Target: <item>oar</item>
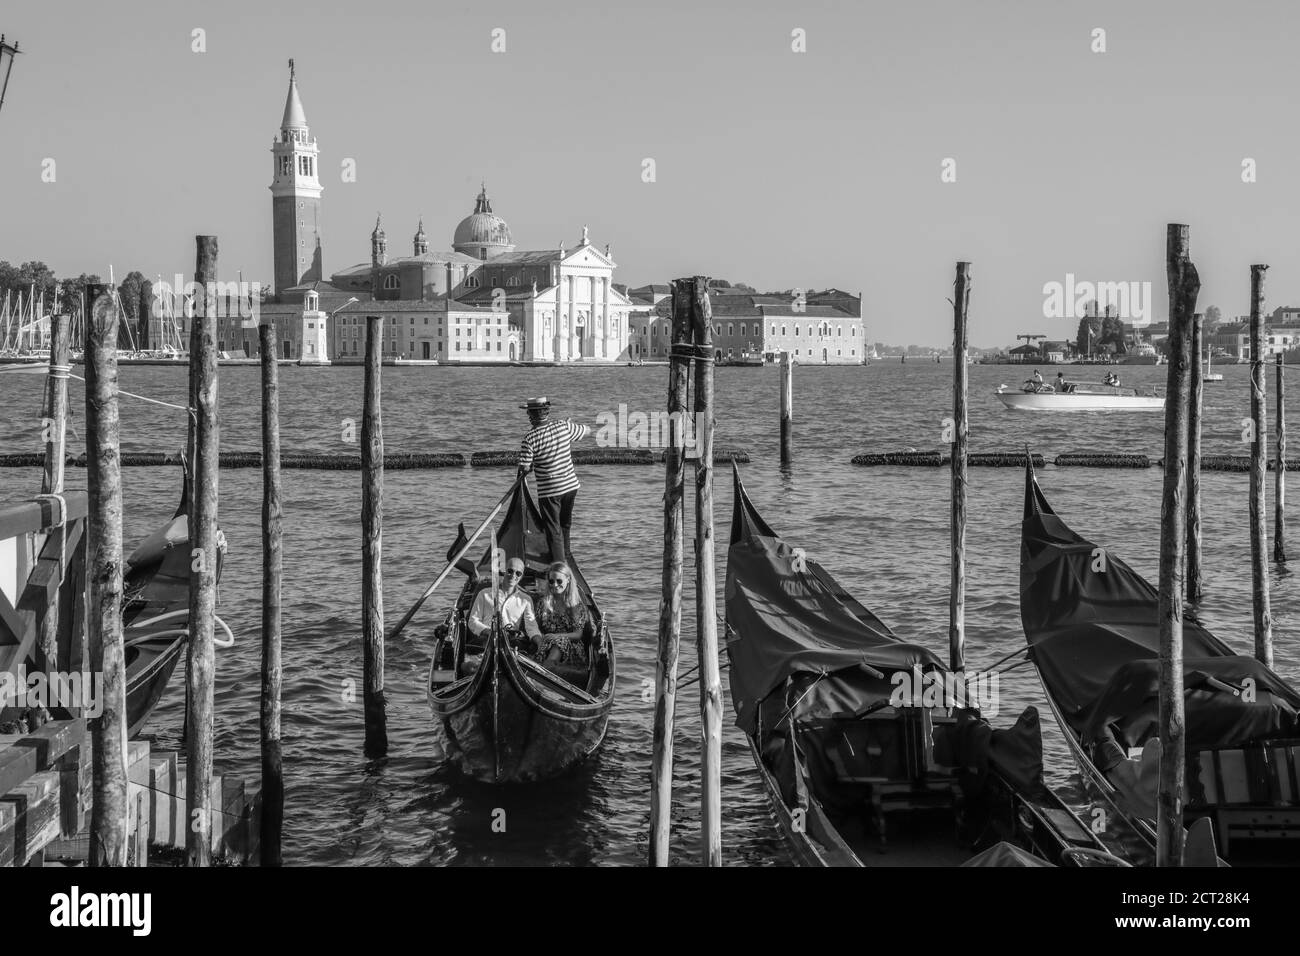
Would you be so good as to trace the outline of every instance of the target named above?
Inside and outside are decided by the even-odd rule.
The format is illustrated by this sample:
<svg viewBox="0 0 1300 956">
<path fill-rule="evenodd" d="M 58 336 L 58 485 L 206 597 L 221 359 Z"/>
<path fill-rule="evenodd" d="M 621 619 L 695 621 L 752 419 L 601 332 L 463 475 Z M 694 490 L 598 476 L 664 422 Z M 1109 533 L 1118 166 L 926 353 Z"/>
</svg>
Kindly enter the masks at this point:
<svg viewBox="0 0 1300 956">
<path fill-rule="evenodd" d="M 424 593 L 398 623 L 389 636 L 389 640 L 395 639 L 456 565 L 459 560 L 467 553 L 479 535 L 485 530 L 496 515 L 506 504 L 515 491 L 519 480 L 516 481 L 469 538 L 467 542 L 451 560 Z"/>
</svg>

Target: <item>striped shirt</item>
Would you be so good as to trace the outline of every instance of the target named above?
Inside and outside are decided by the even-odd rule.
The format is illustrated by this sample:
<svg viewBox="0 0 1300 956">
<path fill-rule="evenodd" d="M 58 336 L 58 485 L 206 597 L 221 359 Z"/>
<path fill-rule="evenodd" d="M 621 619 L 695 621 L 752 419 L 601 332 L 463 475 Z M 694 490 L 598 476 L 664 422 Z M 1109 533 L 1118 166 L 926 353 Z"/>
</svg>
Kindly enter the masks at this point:
<svg viewBox="0 0 1300 956">
<path fill-rule="evenodd" d="M 558 497 L 580 488 L 572 460 L 570 444 L 587 436 L 590 432 L 589 426 L 577 424 L 567 420 L 552 420 L 545 422 L 531 430 L 522 440 L 519 465 L 525 472 L 531 468 L 535 471 L 539 498 Z"/>
</svg>

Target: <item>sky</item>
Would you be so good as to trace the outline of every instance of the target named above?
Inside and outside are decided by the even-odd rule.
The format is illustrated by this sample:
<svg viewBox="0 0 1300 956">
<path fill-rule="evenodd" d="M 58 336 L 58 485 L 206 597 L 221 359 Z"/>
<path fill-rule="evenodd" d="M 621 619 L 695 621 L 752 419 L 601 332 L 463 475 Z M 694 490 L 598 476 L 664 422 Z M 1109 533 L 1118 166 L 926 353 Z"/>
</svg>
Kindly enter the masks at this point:
<svg viewBox="0 0 1300 956">
<path fill-rule="evenodd" d="M 733 1 L 427 3 L 130 2 L 97 5 L 6 0 L 0 30 L 21 44 L 0 117 L 0 261 L 44 260 L 58 275 L 193 272 L 195 234 L 219 236 L 221 277 L 271 282 L 271 146 L 283 112 L 291 56 L 320 161 L 325 274 L 369 260 L 369 233 L 381 211 L 391 254 L 408 254 L 421 215 L 433 249 L 449 249 L 456 222 L 470 213 L 481 180 L 520 249 L 572 248 L 587 225 L 594 245 L 612 245 L 616 280 L 635 286 L 699 273 L 768 289 L 836 287 L 861 294 L 869 338 L 895 344 L 950 345 L 954 263 L 971 261 L 970 342 L 979 347 L 1014 344 L 1018 332 L 1072 338 L 1078 319 L 1044 317 L 1046 282 L 1152 282 L 1155 322 L 1166 318 L 1165 224 L 1187 222 L 1202 286 L 1198 309 L 1217 304 L 1228 317 L 1249 311 L 1249 264 L 1267 262 L 1266 307 L 1300 304 L 1300 63 L 1295 54 L 1300 6 L 1292 2 L 901 2 Z M 955 160 L 956 182 L 942 182 L 944 160 Z M 1243 182 L 1243 160 L 1254 159 L 1256 182 Z M 344 161 L 355 161 L 356 182 L 341 181 Z M 504 30 L 504 52 L 493 52 L 493 30 Z M 644 182 L 645 159 L 654 160 L 654 182 Z"/>
</svg>

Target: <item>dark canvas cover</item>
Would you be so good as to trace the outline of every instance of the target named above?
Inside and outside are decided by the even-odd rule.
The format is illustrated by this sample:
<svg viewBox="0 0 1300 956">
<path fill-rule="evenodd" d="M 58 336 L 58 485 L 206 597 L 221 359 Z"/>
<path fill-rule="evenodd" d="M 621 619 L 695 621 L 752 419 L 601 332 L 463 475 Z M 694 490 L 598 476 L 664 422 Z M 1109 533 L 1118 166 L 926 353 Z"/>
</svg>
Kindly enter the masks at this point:
<svg viewBox="0 0 1300 956">
<path fill-rule="evenodd" d="M 942 662 L 927 648 L 899 641 L 885 624 L 852 597 L 817 563 L 798 554 L 765 523 L 749 501 L 733 465 L 735 496 L 725 589 L 731 694 L 739 728 L 753 734 L 758 704 L 789 677 L 802 672 L 824 675 L 810 692 L 820 712 L 854 716 L 878 701 L 886 685 L 858 666 L 863 664 L 886 674 L 896 670 L 943 668 Z"/>
<path fill-rule="evenodd" d="M 1028 468 L 1022 533 L 1020 599 L 1022 622 L 1032 656 L 1054 701 L 1073 730 L 1098 740 L 1108 722 L 1127 717 L 1132 746 L 1141 745 L 1146 708 L 1155 706 L 1159 635 L 1157 590 L 1115 555 L 1074 533 L 1053 511 Z M 1197 747 L 1231 746 L 1262 733 L 1284 732 L 1299 699 L 1280 677 L 1248 658 L 1239 656 L 1190 615 L 1185 615 L 1183 634 L 1189 731 L 1195 725 Z M 1229 678 L 1255 675 L 1262 686 L 1260 702 L 1250 703 L 1193 675 L 1197 669 L 1206 674 L 1220 673 Z"/>
</svg>

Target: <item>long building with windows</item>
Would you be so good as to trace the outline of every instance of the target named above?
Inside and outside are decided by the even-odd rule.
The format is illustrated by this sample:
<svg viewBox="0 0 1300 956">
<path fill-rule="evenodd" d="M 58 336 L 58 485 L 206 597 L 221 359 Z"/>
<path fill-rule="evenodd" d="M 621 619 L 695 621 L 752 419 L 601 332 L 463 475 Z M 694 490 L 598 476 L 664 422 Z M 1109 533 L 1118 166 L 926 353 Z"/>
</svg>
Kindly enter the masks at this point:
<svg viewBox="0 0 1300 956">
<path fill-rule="evenodd" d="M 716 289 L 710 293 L 715 360 L 721 363 L 761 360 L 775 362 L 782 351 L 789 351 L 796 361 L 806 364 L 864 364 L 870 351 L 861 317 L 861 298 L 834 289 L 808 295 L 739 293 L 728 289 Z M 660 360 L 668 358 L 671 341 L 671 296 L 666 286 L 650 286 L 629 290 L 637 309 L 633 314 L 629 354 L 632 360 Z"/>
</svg>

